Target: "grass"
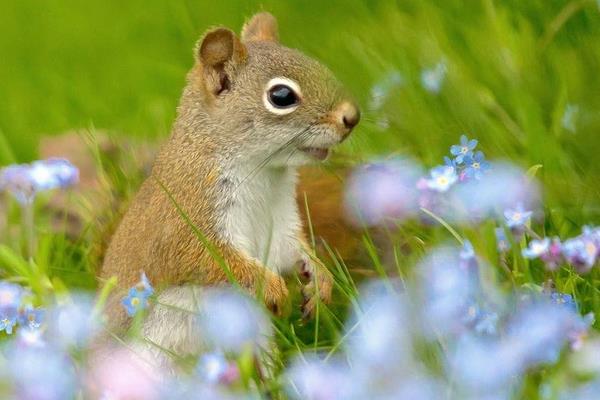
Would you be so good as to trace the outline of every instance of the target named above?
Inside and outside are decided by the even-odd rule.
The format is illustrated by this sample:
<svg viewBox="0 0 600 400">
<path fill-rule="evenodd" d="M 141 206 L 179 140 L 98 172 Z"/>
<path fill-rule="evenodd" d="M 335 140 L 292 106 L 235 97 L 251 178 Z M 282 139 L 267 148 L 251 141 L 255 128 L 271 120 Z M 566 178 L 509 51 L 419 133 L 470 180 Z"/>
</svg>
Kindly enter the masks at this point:
<svg viewBox="0 0 600 400">
<path fill-rule="evenodd" d="M 488 158 L 509 160 L 532 172 L 542 183 L 546 213 L 539 230 L 548 235 L 575 236 L 583 224 L 600 224 L 600 82 L 600 6 L 595 0 L 491 0 L 463 1 L 407 0 L 402 2 L 357 0 L 244 2 L 231 0 L 214 3 L 194 1 L 121 1 L 25 0 L 14 2 L 4 0 L 0 6 L 0 165 L 35 159 L 40 138 L 74 129 L 105 130 L 116 137 L 133 136 L 145 139 L 167 138 L 187 70 L 192 66 L 192 46 L 209 26 L 222 24 L 239 30 L 245 18 L 261 8 L 273 12 L 279 20 L 282 41 L 325 62 L 355 95 L 363 111 L 363 122 L 340 150 L 351 165 L 394 153 L 407 154 L 433 167 L 463 132 L 478 139 Z M 6 235 L 0 249 L 3 276 L 31 286 L 39 293 L 65 292 L 74 287 L 95 288 L 94 271 L 88 257 L 94 244 L 87 239 L 73 240 L 50 231 L 42 209 L 36 211 L 38 244 L 34 262 L 21 258 L 22 238 Z M 302 325 L 297 311 L 286 319 L 275 321 L 280 348 L 285 358 L 299 350 L 323 350 L 333 355 L 344 342 L 343 317 L 356 302 L 357 285 L 333 248 L 327 261 L 337 279 L 336 300 L 331 310 L 322 306 L 319 319 Z M 441 224 L 433 229 L 409 224 L 394 239 L 393 267 L 404 277 L 426 249 L 455 238 L 468 238 L 486 260 L 497 260 L 492 225 L 458 227 Z M 584 278 L 564 268 L 551 275 L 560 290 L 573 294 L 584 310 L 600 314 L 599 271 L 595 270 Z M 501 279 L 508 285 L 540 285 L 548 276 L 537 264 L 529 265 L 516 249 L 508 275 Z M 447 66 L 447 77 L 439 94 L 429 93 L 421 84 L 421 72 L 443 60 Z M 400 74 L 401 82 L 390 90 L 380 108 L 372 107 L 371 89 L 392 73 Z M 384 277 L 388 272 L 371 237 L 363 237 L 369 267 Z M 562 119 L 568 105 L 577 105 L 574 132 L 566 128 Z M 137 185 L 120 176 L 111 181 L 123 192 L 134 191 Z M 9 208 L 9 221 L 15 222 L 20 214 L 14 205 Z M 40 209 L 46 200 L 37 201 Z"/>
</svg>

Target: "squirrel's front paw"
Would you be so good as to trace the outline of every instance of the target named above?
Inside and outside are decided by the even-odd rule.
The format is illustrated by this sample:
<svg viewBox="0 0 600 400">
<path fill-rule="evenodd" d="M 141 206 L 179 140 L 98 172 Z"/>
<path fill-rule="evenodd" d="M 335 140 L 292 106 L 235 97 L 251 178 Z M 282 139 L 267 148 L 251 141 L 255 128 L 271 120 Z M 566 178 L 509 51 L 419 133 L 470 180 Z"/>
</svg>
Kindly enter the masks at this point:
<svg viewBox="0 0 600 400">
<path fill-rule="evenodd" d="M 315 265 L 309 260 L 303 262 L 300 272 L 302 276 L 308 279 L 308 283 L 303 286 L 302 291 L 304 299 L 302 306 L 303 319 L 306 319 L 314 316 L 316 309 L 317 302 L 320 301 L 326 304 L 330 303 L 334 280 L 332 275 L 323 264 Z"/>
<path fill-rule="evenodd" d="M 266 307 L 276 315 L 280 316 L 284 310 L 288 295 L 288 290 L 284 279 L 280 276 L 270 271 L 267 271 L 263 289 L 263 296 Z"/>
</svg>

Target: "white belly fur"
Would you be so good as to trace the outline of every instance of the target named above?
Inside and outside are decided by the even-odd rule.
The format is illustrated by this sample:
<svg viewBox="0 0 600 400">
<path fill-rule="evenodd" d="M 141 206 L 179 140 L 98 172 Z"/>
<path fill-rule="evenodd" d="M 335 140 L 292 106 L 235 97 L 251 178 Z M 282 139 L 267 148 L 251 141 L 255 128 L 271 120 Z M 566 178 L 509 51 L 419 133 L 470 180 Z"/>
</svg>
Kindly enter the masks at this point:
<svg viewBox="0 0 600 400">
<path fill-rule="evenodd" d="M 269 268 L 280 273 L 294 268 L 301 256 L 297 235 L 301 228 L 301 224 L 295 198 L 295 190 L 297 178 L 295 169 L 279 170 L 265 169 L 239 187 L 235 184 L 233 193 L 223 204 L 229 204 L 229 208 L 223 212 L 224 218 L 220 227 L 222 238 L 236 248 L 265 264 Z M 203 346 L 201 334 L 194 316 L 198 311 L 198 303 L 202 291 L 201 287 L 186 286 L 168 288 L 159 294 L 158 303 L 151 309 L 143 327 L 144 337 L 159 346 L 148 345 L 147 350 L 156 361 L 167 370 L 173 370 L 171 359 L 161 348 L 169 350 L 178 355 L 198 354 Z M 246 176 L 242 173 L 230 178 L 237 183 Z"/>
</svg>

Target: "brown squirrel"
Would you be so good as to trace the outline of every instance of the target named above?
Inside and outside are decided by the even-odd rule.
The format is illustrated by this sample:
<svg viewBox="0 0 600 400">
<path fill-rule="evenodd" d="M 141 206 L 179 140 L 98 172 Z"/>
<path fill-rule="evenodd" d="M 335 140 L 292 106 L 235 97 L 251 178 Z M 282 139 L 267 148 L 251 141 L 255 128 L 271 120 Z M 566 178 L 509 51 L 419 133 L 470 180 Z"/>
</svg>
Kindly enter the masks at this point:
<svg viewBox="0 0 600 400">
<path fill-rule="evenodd" d="M 298 266 L 303 275 L 311 277 L 304 288 L 309 298 L 304 307 L 305 313 L 311 313 L 317 300 L 330 301 L 333 280 L 331 274 L 313 255 L 306 241 L 296 199 L 297 167 L 327 158 L 331 147 L 345 140 L 361 118 L 358 108 L 327 68 L 296 50 L 279 45 L 276 19 L 271 14 L 262 12 L 254 16 L 245 25 L 239 38 L 230 29 L 218 28 L 206 32 L 195 50 L 196 63 L 188 75 L 171 137 L 158 154 L 150 176 L 142 185 L 111 240 L 103 262 L 101 279 L 117 276 L 119 288 L 125 289 L 136 284 L 143 270 L 158 290 L 158 302 L 149 313 L 143 328 L 144 335 L 163 348 L 186 353 L 194 351 L 196 344 L 189 317 L 173 308 L 158 306 L 164 304 L 188 310 L 195 307 L 195 288 L 207 285 L 227 284 L 231 275 L 239 285 L 253 293 L 261 293 L 267 306 L 276 313 L 281 311 L 289 293 L 282 275 Z M 108 303 L 109 322 L 113 326 L 126 326 L 127 317 L 119 302 L 124 292 L 115 291 Z M 199 231 L 218 254 L 217 259 L 198 236 Z"/>
</svg>

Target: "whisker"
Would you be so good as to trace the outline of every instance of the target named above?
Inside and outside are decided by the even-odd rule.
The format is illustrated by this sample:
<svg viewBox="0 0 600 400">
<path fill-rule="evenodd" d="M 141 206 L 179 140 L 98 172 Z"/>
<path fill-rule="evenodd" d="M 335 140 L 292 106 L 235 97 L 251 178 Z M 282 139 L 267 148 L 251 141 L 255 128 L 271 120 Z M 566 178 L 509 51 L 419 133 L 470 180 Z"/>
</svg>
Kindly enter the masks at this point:
<svg viewBox="0 0 600 400">
<path fill-rule="evenodd" d="M 236 190 L 249 179 L 251 179 L 275 157 L 292 145 L 299 139 L 306 134 L 310 134 L 310 130 L 315 124 L 313 123 L 293 137 L 270 154 L 253 169 L 247 176 L 242 179 L 235 189 Z"/>
</svg>

